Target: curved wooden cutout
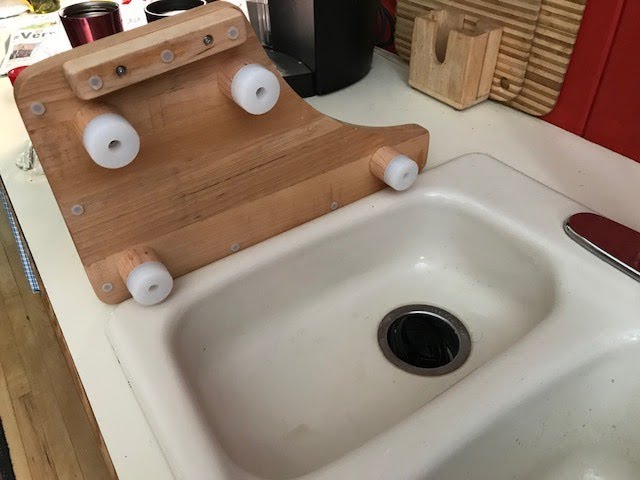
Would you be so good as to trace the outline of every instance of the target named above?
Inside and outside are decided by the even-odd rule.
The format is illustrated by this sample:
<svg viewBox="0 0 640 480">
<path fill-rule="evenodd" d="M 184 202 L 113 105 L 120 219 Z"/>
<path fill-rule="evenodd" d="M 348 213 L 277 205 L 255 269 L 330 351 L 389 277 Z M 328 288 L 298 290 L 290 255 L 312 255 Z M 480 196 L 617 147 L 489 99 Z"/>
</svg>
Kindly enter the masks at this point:
<svg viewBox="0 0 640 480">
<path fill-rule="evenodd" d="M 105 303 L 119 303 L 130 296 L 118 272 L 118 258 L 129 249 L 143 245 L 155 250 L 175 278 L 228 255 L 239 248 L 245 248 L 329 212 L 334 201 L 342 207 L 386 186 L 369 172 L 369 159 L 381 146 L 391 146 L 415 160 L 421 169 L 425 164 L 429 140 L 429 132 L 417 125 L 379 128 L 353 126 L 322 115 L 297 96 L 280 77 L 281 93 L 278 104 L 266 115 L 252 116 L 241 109 L 220 91 L 216 78 L 223 64 L 235 58 L 246 58 L 276 71 L 247 23 L 247 40 L 231 48 L 174 69 L 163 70 L 159 63 L 157 75 L 101 96 L 99 102 L 121 113 L 136 129 L 141 138 L 141 152 L 131 164 L 118 170 L 107 170 L 95 164 L 86 153 L 76 127 L 76 114 L 94 102 L 78 98 L 65 77 L 62 65 L 113 47 L 125 51 L 149 34 L 192 21 L 197 17 L 235 8 L 223 2 L 215 2 L 170 18 L 85 45 L 31 66 L 20 75 L 14 89 L 18 107 L 96 294 Z M 30 106 L 39 101 L 47 110 L 40 116 L 31 113 Z M 71 206 L 79 204 L 84 207 L 83 215 L 72 215 Z M 172 38 L 165 38 L 160 50 L 172 48 Z M 112 291 L 102 291 L 105 282 L 114 285 Z M 135 72 L 135 59 L 126 68 Z M 140 60 L 148 71 L 148 57 Z"/>
</svg>

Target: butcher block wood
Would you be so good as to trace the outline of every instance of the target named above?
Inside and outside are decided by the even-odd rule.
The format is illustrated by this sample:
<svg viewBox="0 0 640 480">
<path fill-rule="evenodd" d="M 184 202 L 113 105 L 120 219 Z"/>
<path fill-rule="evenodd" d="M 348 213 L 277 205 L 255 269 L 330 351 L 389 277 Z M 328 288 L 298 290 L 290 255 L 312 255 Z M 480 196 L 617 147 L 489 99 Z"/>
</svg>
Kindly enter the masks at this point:
<svg viewBox="0 0 640 480">
<path fill-rule="evenodd" d="M 147 32 L 127 42 L 117 43 L 90 54 L 86 54 L 66 61 L 63 66 L 64 73 L 71 87 L 80 98 L 86 100 L 93 99 L 203 58 L 233 48 L 247 39 L 243 12 L 229 8 L 223 9 L 212 10 L 168 27 L 154 25 L 147 28 Z M 90 79 L 96 75 L 103 81 L 99 89 L 91 86 Z M 123 72 L 116 70 L 123 67 L 127 70 Z M 233 35 L 229 35 L 230 28 Z"/>
<path fill-rule="evenodd" d="M 540 116 L 551 112 L 556 104 L 563 86 L 582 20 L 586 7 L 587 0 L 542 0 L 542 4 L 540 14 L 536 28 L 522 91 L 518 97 L 508 104 L 513 107 L 530 114 Z"/>
<path fill-rule="evenodd" d="M 33 294 L 25 276 L 17 246 L 7 216 L 0 212 L 0 413 L 10 452 L 16 480 L 117 480 L 117 476 L 57 321 L 51 309 L 45 292 Z"/>
<path fill-rule="evenodd" d="M 206 15 L 216 25 L 216 13 L 227 15 L 234 7 L 223 2 L 214 2 L 171 18 L 87 44 L 38 63 L 26 69 L 17 80 L 14 91 L 18 107 L 95 292 L 106 303 L 119 303 L 130 296 L 118 272 L 118 261 L 125 251 L 142 246 L 154 250 L 175 278 L 329 212 L 333 205 L 343 206 L 386 187 L 384 183 L 372 175 L 368 167 L 373 153 L 387 145 L 415 160 L 421 169 L 425 166 L 430 134 L 423 128 L 415 125 L 380 128 L 353 126 L 322 115 L 297 96 L 280 77 L 245 19 L 246 40 L 235 46 L 100 96 L 100 103 L 124 116 L 141 137 L 140 152 L 132 163 L 121 169 L 104 169 L 93 162 L 85 151 L 77 127 L 77 113 L 92 103 L 79 97 L 68 81 L 64 66 L 115 47 L 123 51 L 154 32 L 168 31 Z M 218 86 L 219 72 L 238 58 L 261 64 L 277 74 L 281 87 L 280 99 L 272 110 L 261 116 L 249 115 L 226 96 Z M 45 114 L 37 115 L 31 110 L 32 104 L 43 104 Z M 129 72 L 139 59 L 133 59 L 128 67 Z"/>
<path fill-rule="evenodd" d="M 144 263 L 151 262 L 161 262 L 156 253 L 151 249 L 144 247 L 137 247 L 130 249 L 123 253 L 118 260 L 117 264 L 118 272 L 125 283 L 129 275 L 133 270 Z"/>
<path fill-rule="evenodd" d="M 396 27 L 396 48 L 401 56 L 409 61 L 411 55 L 412 37 L 415 18 L 425 14 L 432 10 L 453 10 L 465 14 L 465 29 L 472 30 L 481 18 L 504 28 L 491 88 L 490 98 L 504 102 L 515 99 L 520 93 L 523 87 L 542 0 L 398 0 Z"/>
<path fill-rule="evenodd" d="M 373 175 L 381 180 L 384 180 L 385 173 L 389 164 L 401 153 L 391 147 L 385 146 L 376 151 L 371 158 L 370 165 L 370 170 Z"/>
<path fill-rule="evenodd" d="M 483 101 L 489 97 L 493 77 L 497 60 L 502 33 L 502 27 L 495 27 L 480 21 L 472 31 L 464 30 L 465 16 L 449 11 L 435 10 L 415 19 L 410 65 L 409 84 L 413 87 L 458 109 L 464 109 Z"/>
</svg>

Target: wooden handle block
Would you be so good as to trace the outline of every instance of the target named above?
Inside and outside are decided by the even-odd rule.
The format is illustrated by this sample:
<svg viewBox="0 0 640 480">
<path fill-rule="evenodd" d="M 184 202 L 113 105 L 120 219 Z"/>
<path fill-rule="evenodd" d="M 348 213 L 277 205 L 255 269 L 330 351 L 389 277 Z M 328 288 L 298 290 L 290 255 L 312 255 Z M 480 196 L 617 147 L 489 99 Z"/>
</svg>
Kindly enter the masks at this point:
<svg viewBox="0 0 640 480">
<path fill-rule="evenodd" d="M 394 158 L 401 154 L 394 147 L 384 146 L 377 150 L 373 155 L 370 162 L 370 170 L 372 174 L 380 180 L 384 181 L 384 174 L 389 164 Z"/>
<path fill-rule="evenodd" d="M 416 180 L 421 167 L 419 163 L 390 146 L 385 146 L 378 149 L 372 156 L 369 164 L 370 172 L 377 178 L 381 180 L 389 186 L 398 191 L 402 191 L 408 189 Z"/>
<path fill-rule="evenodd" d="M 416 18 L 413 35 L 409 82 L 411 86 L 457 109 L 464 109 L 485 100 L 489 97 L 502 37 L 502 27 L 493 26 L 483 21 L 478 22 L 476 28 L 471 31 L 463 29 L 465 19 L 464 15 L 442 10 L 437 10 Z"/>
<path fill-rule="evenodd" d="M 144 246 L 140 247 L 134 247 L 124 252 L 120 257 L 117 263 L 117 268 L 120 276 L 125 283 L 131 272 L 140 265 L 147 262 L 161 262 L 158 256 L 153 249 Z"/>
<path fill-rule="evenodd" d="M 230 99 L 233 100 L 231 89 L 232 81 L 239 69 L 253 62 L 243 58 L 233 58 L 224 64 L 218 74 L 218 84 L 222 93 Z"/>
<path fill-rule="evenodd" d="M 243 13 L 233 8 L 225 8 L 213 10 L 167 28 L 157 29 L 129 41 L 113 45 L 89 54 L 78 56 L 64 63 L 63 72 L 71 88 L 80 99 L 87 100 L 96 98 L 204 58 L 240 45 L 246 41 L 247 35 Z"/>
<path fill-rule="evenodd" d="M 78 136 L 82 138 L 85 128 L 90 121 L 99 115 L 110 113 L 119 114 L 117 110 L 102 103 L 93 101 L 88 103 L 75 114 L 75 125 Z"/>
</svg>

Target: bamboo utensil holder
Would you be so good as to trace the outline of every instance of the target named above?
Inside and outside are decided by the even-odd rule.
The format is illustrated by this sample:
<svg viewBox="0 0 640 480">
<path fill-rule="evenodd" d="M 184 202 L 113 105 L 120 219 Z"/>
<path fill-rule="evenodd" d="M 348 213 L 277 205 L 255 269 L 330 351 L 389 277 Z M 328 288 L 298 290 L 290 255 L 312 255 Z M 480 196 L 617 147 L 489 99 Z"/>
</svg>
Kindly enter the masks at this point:
<svg viewBox="0 0 640 480">
<path fill-rule="evenodd" d="M 414 26 L 410 65 L 409 85 L 457 109 L 465 109 L 489 98 L 502 36 L 502 27 L 492 26 L 480 20 L 472 30 L 464 28 L 465 18 L 463 14 L 445 10 L 437 10 L 416 18 Z"/>
</svg>

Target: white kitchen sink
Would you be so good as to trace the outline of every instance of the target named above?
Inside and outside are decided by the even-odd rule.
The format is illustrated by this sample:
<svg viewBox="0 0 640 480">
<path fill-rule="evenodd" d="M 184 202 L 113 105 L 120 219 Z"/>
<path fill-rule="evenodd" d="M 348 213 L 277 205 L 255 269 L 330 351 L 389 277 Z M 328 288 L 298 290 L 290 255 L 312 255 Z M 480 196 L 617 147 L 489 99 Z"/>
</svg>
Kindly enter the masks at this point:
<svg viewBox="0 0 640 480">
<path fill-rule="evenodd" d="M 600 435 L 613 435 L 603 424 L 621 424 L 618 413 L 606 416 L 607 407 L 631 403 L 616 396 L 631 393 L 640 402 L 640 381 L 623 389 L 635 356 L 615 356 L 640 338 L 640 290 L 638 284 L 586 252 L 563 233 L 563 220 L 585 208 L 484 155 L 474 153 L 424 173 L 412 189 L 402 193 L 384 191 L 178 279 L 172 296 L 161 305 L 146 308 L 129 301 L 117 307 L 108 332 L 126 374 L 177 479 L 334 479 L 444 480 L 555 479 L 551 462 L 561 471 L 596 458 L 604 467 L 617 462 L 636 473 L 633 454 L 640 454 L 639 445 L 630 441 L 611 454 L 589 455 Z M 441 376 L 418 376 L 388 361 L 378 342 L 378 325 L 394 308 L 416 304 L 436 306 L 456 316 L 466 328 L 471 342 L 470 356 L 459 369 Z M 548 418 L 554 424 L 545 431 L 554 446 L 520 447 L 536 443 L 536 428 Z M 599 409 L 597 427 L 578 413 L 591 405 L 581 394 L 592 394 Z M 586 386 L 597 385 L 602 376 L 618 381 L 601 386 L 616 395 L 608 404 L 604 394 Z M 610 367 L 600 367 L 599 358 L 606 358 Z M 550 472 L 538 471 L 542 460 Z M 622 372 L 613 375 L 618 360 Z"/>
<path fill-rule="evenodd" d="M 468 442 L 427 478 L 435 480 L 487 479 L 498 480 L 634 480 L 640 479 L 640 376 L 637 371 L 640 360 L 640 346 L 636 338 L 629 337 L 616 349 L 598 355 L 575 370 L 560 377 L 545 385 L 537 392 L 505 411 L 490 427 Z"/>
</svg>

